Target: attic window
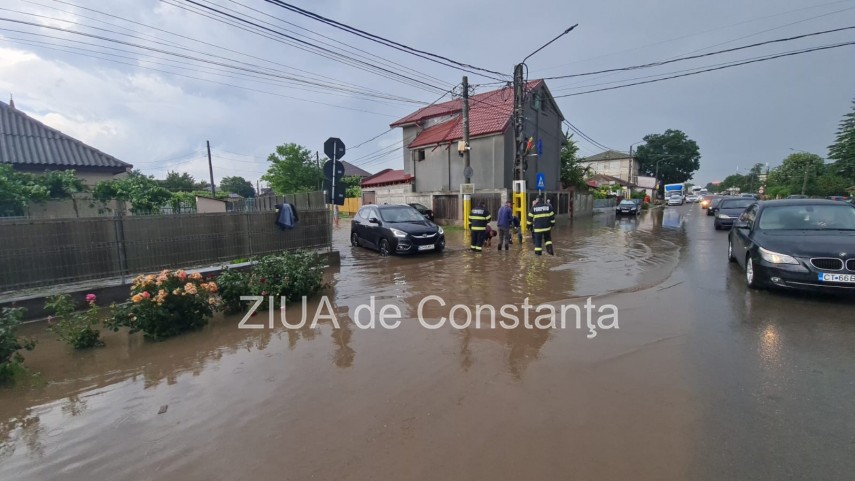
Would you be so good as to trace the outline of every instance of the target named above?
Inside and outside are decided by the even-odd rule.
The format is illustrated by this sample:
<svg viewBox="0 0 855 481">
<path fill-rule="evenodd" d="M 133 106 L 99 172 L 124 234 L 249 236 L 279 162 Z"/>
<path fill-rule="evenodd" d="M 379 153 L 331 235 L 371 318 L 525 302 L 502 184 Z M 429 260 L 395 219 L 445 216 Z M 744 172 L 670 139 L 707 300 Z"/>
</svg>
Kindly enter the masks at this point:
<svg viewBox="0 0 855 481">
<path fill-rule="evenodd" d="M 426 156 L 425 149 L 419 149 L 417 152 L 417 159 L 418 161 L 422 161 L 425 160 Z"/>
</svg>

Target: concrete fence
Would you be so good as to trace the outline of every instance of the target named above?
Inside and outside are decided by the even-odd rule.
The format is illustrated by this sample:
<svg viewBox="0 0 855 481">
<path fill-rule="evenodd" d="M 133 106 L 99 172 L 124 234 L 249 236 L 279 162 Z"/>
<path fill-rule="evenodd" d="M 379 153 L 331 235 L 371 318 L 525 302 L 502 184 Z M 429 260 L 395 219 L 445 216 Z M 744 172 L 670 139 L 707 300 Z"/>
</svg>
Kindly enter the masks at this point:
<svg viewBox="0 0 855 481">
<path fill-rule="evenodd" d="M 95 217 L 82 219 L 0 220 L 0 292 L 25 288 L 135 275 L 167 268 L 192 268 L 281 251 L 303 248 L 329 248 L 331 241 L 330 217 L 321 192 L 277 198 L 293 203 L 298 210 L 299 222 L 296 228 L 282 231 L 276 224 L 276 210 L 265 211 L 176 215 Z"/>
</svg>

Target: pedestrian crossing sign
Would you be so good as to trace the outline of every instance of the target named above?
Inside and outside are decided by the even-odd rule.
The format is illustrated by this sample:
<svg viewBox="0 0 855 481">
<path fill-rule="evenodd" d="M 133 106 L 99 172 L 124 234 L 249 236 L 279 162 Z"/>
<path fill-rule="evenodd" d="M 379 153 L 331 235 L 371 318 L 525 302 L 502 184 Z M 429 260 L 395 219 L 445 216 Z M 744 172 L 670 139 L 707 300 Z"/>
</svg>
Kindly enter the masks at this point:
<svg viewBox="0 0 855 481">
<path fill-rule="evenodd" d="M 536 186 L 537 190 L 545 190 L 545 175 L 542 173 L 537 173 L 536 180 Z"/>
</svg>

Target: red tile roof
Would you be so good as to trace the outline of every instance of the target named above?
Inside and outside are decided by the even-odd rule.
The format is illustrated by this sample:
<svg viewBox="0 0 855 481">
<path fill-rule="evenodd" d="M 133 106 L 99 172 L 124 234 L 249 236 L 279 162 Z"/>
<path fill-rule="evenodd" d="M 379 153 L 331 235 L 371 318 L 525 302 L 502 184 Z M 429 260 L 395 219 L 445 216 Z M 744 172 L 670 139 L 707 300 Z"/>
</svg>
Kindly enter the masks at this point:
<svg viewBox="0 0 855 481">
<path fill-rule="evenodd" d="M 370 177 L 365 178 L 361 183 L 361 187 L 367 187 L 398 184 L 406 184 L 411 182 L 415 178 L 401 170 L 385 169 Z"/>
<path fill-rule="evenodd" d="M 412 148 L 451 142 L 462 139 L 462 100 L 457 99 L 440 104 L 433 105 L 423 108 L 393 123 L 390 127 L 398 127 L 416 124 L 433 118 L 454 115 L 451 119 L 431 126 L 420 132 L 410 143 L 407 147 Z M 470 134 L 471 138 L 503 132 L 509 125 L 513 111 L 513 92 L 511 87 L 505 87 L 500 89 L 475 95 L 470 98 Z M 526 89 L 530 90 L 536 88 L 542 84 L 543 80 L 534 80 L 527 83 Z"/>
</svg>

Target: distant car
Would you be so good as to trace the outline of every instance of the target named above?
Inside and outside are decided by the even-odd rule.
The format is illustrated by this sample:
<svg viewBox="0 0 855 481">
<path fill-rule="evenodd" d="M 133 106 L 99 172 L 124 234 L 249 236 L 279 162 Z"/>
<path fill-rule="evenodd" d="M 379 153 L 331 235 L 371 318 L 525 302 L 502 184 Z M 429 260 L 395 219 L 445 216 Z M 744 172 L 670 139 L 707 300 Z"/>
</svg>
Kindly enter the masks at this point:
<svg viewBox="0 0 855 481">
<path fill-rule="evenodd" d="M 699 196 L 694 194 L 689 194 L 691 195 L 686 196 L 686 202 L 691 203 L 695 203 L 699 201 Z"/>
<path fill-rule="evenodd" d="M 667 199 L 667 205 L 671 206 L 674 205 L 683 205 L 685 200 L 683 196 L 680 194 L 671 194 Z"/>
<path fill-rule="evenodd" d="M 715 230 L 721 230 L 726 227 L 730 228 L 736 219 L 750 206 L 757 201 L 751 198 L 734 198 L 721 200 L 716 209 L 714 224 Z"/>
<path fill-rule="evenodd" d="M 788 199 L 754 203 L 740 217 L 729 234 L 728 259 L 744 268 L 746 283 L 750 288 L 779 287 L 848 294 L 855 293 L 855 252 L 852 248 L 855 243 L 855 206 L 830 200 Z"/>
<path fill-rule="evenodd" d="M 790 195 L 786 198 L 789 199 L 808 199 L 808 196 L 806 195 Z"/>
<path fill-rule="evenodd" d="M 745 198 L 751 198 L 755 200 L 758 200 L 759 198 L 757 194 L 749 193 L 743 193 L 738 197 Z"/>
<path fill-rule="evenodd" d="M 632 199 L 626 199 L 621 201 L 616 208 L 616 215 L 639 215 L 641 208 L 639 203 Z"/>
<path fill-rule="evenodd" d="M 829 196 L 828 199 L 830 200 L 846 202 L 850 200 L 848 197 L 840 196 Z"/>
<path fill-rule="evenodd" d="M 423 205 L 419 203 L 409 203 L 408 205 L 414 208 L 432 222 L 434 221 L 434 212 L 430 209 Z"/>
<path fill-rule="evenodd" d="M 426 219 L 424 215 L 411 206 L 402 204 L 400 205 L 369 205 L 361 207 L 354 217 L 351 226 L 351 242 L 354 247 L 363 246 L 377 250 L 383 255 L 416 253 L 425 251 L 442 252 L 445 247 L 444 231 L 441 227 Z"/>
</svg>

